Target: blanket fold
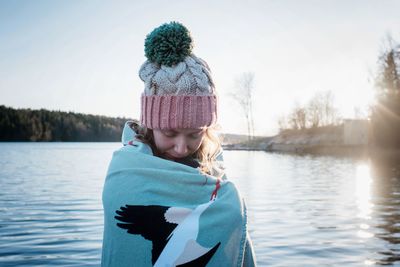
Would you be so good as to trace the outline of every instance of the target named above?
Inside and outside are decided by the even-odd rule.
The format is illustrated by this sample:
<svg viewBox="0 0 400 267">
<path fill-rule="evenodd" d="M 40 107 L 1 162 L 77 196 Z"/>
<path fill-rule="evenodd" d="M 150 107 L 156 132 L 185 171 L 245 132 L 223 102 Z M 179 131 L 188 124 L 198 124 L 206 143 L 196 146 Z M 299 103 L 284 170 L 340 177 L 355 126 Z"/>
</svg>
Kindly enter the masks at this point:
<svg viewBox="0 0 400 267">
<path fill-rule="evenodd" d="M 242 266 L 245 252 L 247 232 L 246 225 L 246 213 L 244 204 L 234 184 L 226 179 L 219 180 L 215 177 L 200 173 L 198 169 L 153 156 L 148 146 L 134 139 L 134 134 L 125 131 L 133 131 L 129 128 L 124 130 L 123 141 L 126 145 L 114 153 L 107 174 L 103 191 L 104 221 L 104 231 L 102 261 L 102 266 Z"/>
</svg>

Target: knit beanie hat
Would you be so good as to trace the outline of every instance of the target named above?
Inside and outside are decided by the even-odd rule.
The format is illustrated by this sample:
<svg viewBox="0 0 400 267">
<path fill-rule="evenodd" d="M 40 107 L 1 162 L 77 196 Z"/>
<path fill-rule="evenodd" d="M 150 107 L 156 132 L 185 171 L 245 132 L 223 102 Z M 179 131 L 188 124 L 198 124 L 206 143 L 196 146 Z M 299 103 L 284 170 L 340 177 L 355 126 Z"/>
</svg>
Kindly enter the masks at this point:
<svg viewBox="0 0 400 267">
<path fill-rule="evenodd" d="M 216 123 L 217 119 L 217 97 L 215 91 L 215 87 L 211 77 L 211 72 L 209 67 L 205 61 L 197 57 L 192 53 L 193 41 L 189 31 L 186 27 L 177 22 L 171 22 L 160 26 L 147 35 L 145 42 L 145 55 L 147 58 L 146 62 L 142 65 L 139 71 L 139 76 L 144 83 L 145 87 L 144 91 L 141 97 L 141 124 L 151 129 L 162 129 L 197 128 L 210 126 Z"/>
</svg>

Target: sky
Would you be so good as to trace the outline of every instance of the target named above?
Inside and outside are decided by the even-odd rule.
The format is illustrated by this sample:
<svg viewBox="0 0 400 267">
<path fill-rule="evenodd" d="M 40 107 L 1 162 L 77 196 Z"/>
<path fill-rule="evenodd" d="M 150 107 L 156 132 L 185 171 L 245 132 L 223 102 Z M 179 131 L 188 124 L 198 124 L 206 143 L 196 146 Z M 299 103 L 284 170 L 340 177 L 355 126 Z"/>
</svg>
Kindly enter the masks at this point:
<svg viewBox="0 0 400 267">
<path fill-rule="evenodd" d="M 353 118 L 355 108 L 366 114 L 374 95 L 374 77 L 385 37 L 389 34 L 396 40 L 400 41 L 400 1 L 394 0 L 303 0 L 266 0 L 262 1 L 210 0 L 195 1 L 187 0 L 108 1 L 82 0 L 57 1 L 47 0 L 0 0 L 0 104 L 16 108 L 48 109 L 117 117 L 140 118 L 140 96 L 144 87 L 137 72 L 144 61 L 144 38 L 155 28 L 166 22 L 179 21 L 189 29 L 194 39 L 193 53 L 209 63 L 220 101 L 219 120 L 222 132 L 246 134 L 246 123 L 240 107 L 230 95 L 235 89 L 235 82 L 244 72 L 253 72 L 255 76 L 254 91 L 254 108 L 255 134 L 260 135 L 271 135 L 277 133 L 279 117 L 288 113 L 296 104 L 306 104 L 317 91 L 332 91 L 338 111 L 343 118 Z"/>
</svg>

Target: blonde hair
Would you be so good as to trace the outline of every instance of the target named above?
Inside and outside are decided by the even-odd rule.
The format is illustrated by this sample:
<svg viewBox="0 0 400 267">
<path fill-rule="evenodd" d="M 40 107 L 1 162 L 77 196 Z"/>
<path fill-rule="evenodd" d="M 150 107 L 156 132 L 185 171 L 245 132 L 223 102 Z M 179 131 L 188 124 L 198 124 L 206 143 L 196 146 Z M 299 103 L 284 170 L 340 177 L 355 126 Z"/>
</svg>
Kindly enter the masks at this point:
<svg viewBox="0 0 400 267">
<path fill-rule="evenodd" d="M 223 168 L 221 164 L 217 160 L 218 155 L 221 153 L 222 149 L 221 142 L 219 137 L 217 133 L 217 126 L 209 127 L 206 129 L 205 136 L 200 147 L 192 156 L 199 162 L 200 166 L 200 171 L 207 174 L 219 177 L 223 175 Z M 154 140 L 153 131 L 143 125 L 140 125 L 139 121 L 134 120 L 129 126 L 136 132 L 136 139 L 150 146 L 152 150 L 154 155 L 160 157 L 161 155 L 156 146 Z"/>
</svg>

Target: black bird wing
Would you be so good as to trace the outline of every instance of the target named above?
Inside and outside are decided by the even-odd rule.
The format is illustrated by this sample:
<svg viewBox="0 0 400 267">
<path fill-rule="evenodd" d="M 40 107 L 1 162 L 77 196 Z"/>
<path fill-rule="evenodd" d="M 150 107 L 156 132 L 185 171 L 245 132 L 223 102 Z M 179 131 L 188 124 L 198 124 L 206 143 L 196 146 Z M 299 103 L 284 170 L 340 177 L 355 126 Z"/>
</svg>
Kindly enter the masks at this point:
<svg viewBox="0 0 400 267">
<path fill-rule="evenodd" d="M 135 205 L 126 205 L 115 212 L 118 214 L 115 218 L 122 223 L 117 223 L 117 226 L 128 231 L 126 233 L 140 235 L 147 240 L 151 241 L 153 245 L 152 252 L 152 263 L 155 264 L 155 263 L 168 241 L 168 238 L 173 230 L 176 228 L 177 224 L 168 222 L 165 219 L 165 213 L 171 207 L 165 206 L 151 205 L 147 206 Z"/>
</svg>

